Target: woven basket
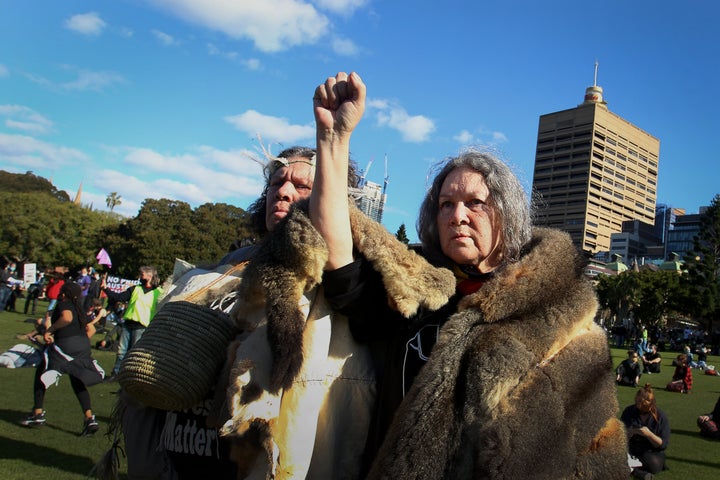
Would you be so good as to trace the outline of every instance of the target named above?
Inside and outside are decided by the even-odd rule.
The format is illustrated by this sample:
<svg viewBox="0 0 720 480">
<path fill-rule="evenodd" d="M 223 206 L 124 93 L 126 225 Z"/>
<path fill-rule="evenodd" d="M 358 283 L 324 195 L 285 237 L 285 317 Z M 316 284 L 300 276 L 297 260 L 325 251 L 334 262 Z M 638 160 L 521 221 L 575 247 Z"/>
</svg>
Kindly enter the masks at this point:
<svg viewBox="0 0 720 480">
<path fill-rule="evenodd" d="M 237 332 L 226 313 L 184 301 L 166 303 L 157 313 L 137 344 L 128 352 L 123 361 L 118 376 L 119 383 L 130 396 L 147 406 L 165 410 L 183 410 L 194 406 L 206 397 L 217 381 L 217 375 L 226 357 L 226 348 Z"/>
</svg>

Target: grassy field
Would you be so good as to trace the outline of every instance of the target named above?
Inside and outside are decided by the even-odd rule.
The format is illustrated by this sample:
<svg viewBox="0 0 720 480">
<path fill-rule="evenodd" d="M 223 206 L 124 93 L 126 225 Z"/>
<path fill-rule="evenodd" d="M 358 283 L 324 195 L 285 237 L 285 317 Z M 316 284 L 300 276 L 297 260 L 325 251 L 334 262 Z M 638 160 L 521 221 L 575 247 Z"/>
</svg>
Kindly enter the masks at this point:
<svg viewBox="0 0 720 480">
<path fill-rule="evenodd" d="M 76 480 L 85 479 L 91 468 L 111 445 L 111 440 L 105 434 L 118 387 L 116 383 L 95 385 L 90 389 L 94 411 L 100 423 L 100 431 L 93 437 L 79 437 L 82 426 L 82 413 L 67 378 L 61 379 L 60 385 L 49 389 L 46 396 L 47 425 L 32 429 L 19 426 L 16 422 L 28 413 L 32 405 L 33 368 L 8 369 L 0 367 L 0 396 L 0 480 Z M 662 373 L 643 376 L 642 383 L 649 382 L 655 386 L 659 406 L 669 415 L 672 428 L 671 440 L 667 453 L 669 470 L 657 476 L 665 480 L 714 480 L 720 477 L 720 443 L 707 440 L 699 436 L 695 422 L 696 416 L 711 411 L 720 393 L 720 377 L 709 376 L 695 370 L 693 392 L 689 395 L 666 392 L 662 388 L 671 378 L 673 367 L 669 366 L 677 352 L 663 352 Z M 29 332 L 33 328 L 26 315 L 6 312 L 0 314 L 0 353 L 20 342 L 15 335 Z M 618 397 L 621 408 L 633 403 L 636 388 L 618 387 Z M 94 356 L 109 373 L 116 357 L 114 353 L 93 350 Z M 612 349 L 613 359 L 615 366 L 626 357 L 624 349 Z M 720 358 L 710 356 L 708 363 L 720 367 Z M 124 461 L 120 469 L 121 478 L 126 478 Z M 100 339 L 99 334 L 93 341 Z"/>
</svg>

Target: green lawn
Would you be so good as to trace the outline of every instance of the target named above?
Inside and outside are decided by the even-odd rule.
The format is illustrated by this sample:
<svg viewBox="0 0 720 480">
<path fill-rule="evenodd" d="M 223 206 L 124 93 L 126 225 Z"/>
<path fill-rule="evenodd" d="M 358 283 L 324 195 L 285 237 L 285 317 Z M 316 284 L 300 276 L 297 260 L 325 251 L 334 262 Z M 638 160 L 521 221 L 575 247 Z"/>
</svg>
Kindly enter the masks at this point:
<svg viewBox="0 0 720 480">
<path fill-rule="evenodd" d="M 669 470 L 658 475 L 658 478 L 669 480 L 714 480 L 720 478 L 720 442 L 709 440 L 699 435 L 696 420 L 697 416 L 711 412 L 720 394 L 720 376 L 705 375 L 702 370 L 693 370 L 693 388 L 691 394 L 682 394 L 665 391 L 664 386 L 670 381 L 674 368 L 670 364 L 679 352 L 662 352 L 662 373 L 642 376 L 640 384 L 650 383 L 654 388 L 658 405 L 669 417 L 671 426 L 671 439 L 666 453 Z M 633 402 L 637 388 L 618 386 L 618 397 L 621 410 Z M 615 367 L 628 356 L 626 350 L 612 348 L 612 354 Z M 720 357 L 708 356 L 708 364 L 720 368 Z"/>
<path fill-rule="evenodd" d="M 0 407 L 0 480 L 79 480 L 84 479 L 91 468 L 110 446 L 111 440 L 105 435 L 111 410 L 115 401 L 116 383 L 96 385 L 90 389 L 94 410 L 102 429 L 93 437 L 79 437 L 82 426 L 82 413 L 66 377 L 61 379 L 60 386 L 49 389 L 46 396 L 47 424 L 42 428 L 30 429 L 16 425 L 18 420 L 29 412 L 32 405 L 33 368 L 10 369 L 0 368 L 0 393 L 3 397 Z M 695 370 L 693 393 L 689 395 L 666 392 L 662 388 L 669 380 L 673 369 L 670 364 L 676 352 L 664 352 L 662 373 L 655 375 L 644 375 L 641 382 L 649 382 L 656 386 L 658 405 L 671 417 L 672 437 L 667 453 L 670 470 L 659 475 L 662 480 L 714 480 L 720 477 L 720 442 L 709 441 L 699 436 L 695 421 L 696 417 L 711 410 L 720 394 L 720 377 L 712 377 Z M 32 326 L 25 315 L 5 312 L 0 314 L 0 353 L 20 342 L 14 335 L 30 332 Z M 111 370 L 115 357 L 114 353 L 93 350 L 95 357 L 107 372 Z M 633 402 L 636 389 L 629 387 L 619 387 L 618 396 L 621 409 Z M 626 357 L 624 350 L 612 349 L 615 366 Z M 708 363 L 720 367 L 720 358 L 711 356 Z M 125 478 L 126 467 L 122 461 L 120 478 Z M 98 335 L 92 342 L 102 337 Z"/>
<path fill-rule="evenodd" d="M 117 383 L 100 384 L 90 388 L 93 410 L 100 424 L 100 430 L 92 437 L 79 437 L 83 424 L 83 414 L 67 378 L 61 378 L 59 385 L 51 387 L 46 393 L 45 406 L 47 413 L 47 424 L 39 428 L 30 428 L 19 426 L 16 421 L 28 414 L 32 406 L 34 368 L 9 369 L 0 367 L 0 380 L 2 400 L 0 404 L 0 480 L 20 479 L 29 480 L 51 479 L 56 480 L 85 479 L 91 468 L 113 443 L 105 434 L 118 388 Z M 0 353 L 19 343 L 28 343 L 14 338 L 18 334 L 28 333 L 32 328 L 32 323 L 25 322 L 30 318 L 22 314 L 3 312 L 0 316 Z M 93 350 L 93 355 L 107 372 L 111 370 L 115 360 L 115 353 Z M 24 306 L 24 299 L 18 299 L 18 308 Z M 101 339 L 103 335 L 96 335 L 92 342 Z M 46 303 L 40 302 L 38 306 L 46 307 Z"/>
</svg>

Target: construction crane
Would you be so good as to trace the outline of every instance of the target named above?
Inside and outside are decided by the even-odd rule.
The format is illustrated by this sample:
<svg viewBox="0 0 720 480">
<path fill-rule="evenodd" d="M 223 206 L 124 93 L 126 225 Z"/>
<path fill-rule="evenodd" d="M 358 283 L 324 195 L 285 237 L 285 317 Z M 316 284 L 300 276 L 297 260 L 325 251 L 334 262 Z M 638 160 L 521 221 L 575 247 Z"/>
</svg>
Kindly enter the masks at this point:
<svg viewBox="0 0 720 480">
<path fill-rule="evenodd" d="M 360 188 L 364 186 L 366 182 L 366 177 L 372 164 L 374 160 L 373 156 L 368 163 L 367 167 L 362 171 L 360 177 L 358 185 Z"/>
<path fill-rule="evenodd" d="M 387 186 L 389 182 L 388 170 L 387 155 L 386 153 L 385 156 L 384 160 L 385 166 L 385 174 L 382 193 L 384 195 L 386 194 Z"/>
</svg>

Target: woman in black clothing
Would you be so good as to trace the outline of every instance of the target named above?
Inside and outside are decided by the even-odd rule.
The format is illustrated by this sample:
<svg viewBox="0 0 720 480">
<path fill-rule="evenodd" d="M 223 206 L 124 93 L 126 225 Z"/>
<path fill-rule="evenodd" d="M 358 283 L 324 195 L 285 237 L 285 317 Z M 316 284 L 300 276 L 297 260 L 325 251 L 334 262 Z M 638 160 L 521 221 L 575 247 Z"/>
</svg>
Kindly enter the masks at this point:
<svg viewBox="0 0 720 480">
<path fill-rule="evenodd" d="M 86 317 L 82 304 L 81 289 L 79 285 L 68 282 L 61 287 L 58 306 L 53 310 L 50 327 L 44 332 L 45 349 L 43 359 L 37 367 L 34 382 L 34 405 L 31 414 L 19 423 L 25 426 L 40 426 L 45 424 L 46 420 L 43 406 L 46 389 L 58 381 L 62 373 L 68 373 L 72 387 L 84 413 L 84 426 L 81 435 L 93 435 L 98 429 L 98 424 L 92 412 L 90 394 L 86 388 L 102 381 L 104 373 L 97 363 L 92 359 L 90 343 L 85 331 Z"/>
<path fill-rule="evenodd" d="M 620 418 L 625 423 L 628 439 L 628 448 L 630 455 L 635 456 L 642 463 L 642 467 L 633 470 L 633 476 L 637 478 L 653 478 L 647 475 L 655 474 L 665 469 L 665 449 L 667 448 L 670 436 L 670 426 L 668 418 L 664 412 L 657 407 L 655 396 L 650 384 L 647 384 L 637 392 L 634 404 L 625 408 Z"/>
</svg>

